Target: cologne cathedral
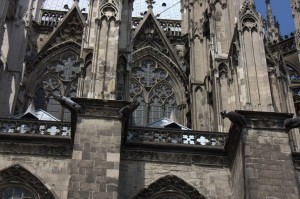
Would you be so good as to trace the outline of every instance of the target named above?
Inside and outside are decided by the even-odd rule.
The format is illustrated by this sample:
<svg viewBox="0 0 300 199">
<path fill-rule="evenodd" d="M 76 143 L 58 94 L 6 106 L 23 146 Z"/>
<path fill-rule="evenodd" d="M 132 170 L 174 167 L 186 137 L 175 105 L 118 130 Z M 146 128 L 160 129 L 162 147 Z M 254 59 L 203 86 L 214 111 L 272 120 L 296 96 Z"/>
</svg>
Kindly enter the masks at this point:
<svg viewBox="0 0 300 199">
<path fill-rule="evenodd" d="M 281 35 L 280 26 L 272 12 L 271 4 L 276 0 L 265 0 L 267 17 L 263 17 L 257 10 L 254 0 L 129 0 L 76 0 L 69 2 L 45 0 L 0 0 L 0 199 L 300 199 L 300 0 L 290 0 L 291 13 L 284 13 L 294 18 L 295 31 L 288 35 Z"/>
</svg>

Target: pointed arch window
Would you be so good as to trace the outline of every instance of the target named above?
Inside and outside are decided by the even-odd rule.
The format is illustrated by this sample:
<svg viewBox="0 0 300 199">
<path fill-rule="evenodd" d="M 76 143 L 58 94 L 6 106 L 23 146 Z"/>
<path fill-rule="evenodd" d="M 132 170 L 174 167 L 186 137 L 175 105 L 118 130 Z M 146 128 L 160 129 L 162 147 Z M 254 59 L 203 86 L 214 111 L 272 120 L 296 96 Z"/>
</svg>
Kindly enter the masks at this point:
<svg viewBox="0 0 300 199">
<path fill-rule="evenodd" d="M 0 199 L 55 199 L 56 197 L 55 193 L 48 189 L 45 185 L 41 180 L 26 169 L 19 165 L 14 165 L 10 167 L 0 171 Z"/>
<path fill-rule="evenodd" d="M 162 177 L 148 186 L 148 188 L 146 188 L 140 191 L 134 198 L 135 199 L 197 199 L 206 199 L 206 197 L 200 193 L 197 189 L 180 178 L 176 176 L 172 175 L 169 175 Z"/>
<path fill-rule="evenodd" d="M 71 115 L 69 111 L 61 106 L 60 103 L 55 100 L 54 99 L 53 95 L 61 95 L 69 97 L 75 97 L 77 90 L 78 78 L 81 72 L 80 66 L 78 61 L 78 53 L 70 50 L 66 50 L 63 52 L 57 52 L 53 53 L 49 61 L 45 61 L 46 65 L 44 71 L 42 72 L 34 90 L 35 94 L 34 101 L 36 109 L 42 109 L 48 112 L 57 118 L 63 121 L 70 121 Z"/>
<path fill-rule="evenodd" d="M 142 126 L 153 122 L 164 117 L 170 117 L 171 113 L 177 109 L 177 105 L 175 93 L 174 82 L 170 75 L 168 71 L 154 59 L 150 57 L 146 57 L 135 64 L 132 68 L 130 83 L 130 98 L 133 100 L 137 100 L 141 104 L 133 114 L 132 121 L 132 125 Z"/>
</svg>

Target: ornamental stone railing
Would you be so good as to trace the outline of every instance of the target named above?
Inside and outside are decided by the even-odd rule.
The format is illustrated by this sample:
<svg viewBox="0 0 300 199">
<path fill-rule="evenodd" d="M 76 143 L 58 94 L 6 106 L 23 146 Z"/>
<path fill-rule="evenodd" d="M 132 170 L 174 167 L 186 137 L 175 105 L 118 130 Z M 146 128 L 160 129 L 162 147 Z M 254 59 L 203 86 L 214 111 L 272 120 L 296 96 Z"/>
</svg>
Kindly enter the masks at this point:
<svg viewBox="0 0 300 199">
<path fill-rule="evenodd" d="M 67 11 L 41 9 L 41 13 L 39 23 L 40 25 L 48 27 L 56 27 L 59 23 L 64 17 L 67 13 Z M 158 19 L 159 22 L 161 27 L 165 32 L 167 36 L 181 36 L 181 21 L 179 20 L 165 19 Z M 137 28 L 142 20 L 144 18 L 138 17 L 132 17 L 132 26 L 133 30 Z M 82 13 L 86 20 L 88 16 L 87 13 Z"/>
<path fill-rule="evenodd" d="M 39 25 L 51 27 L 56 27 L 58 24 L 64 17 L 67 13 L 67 11 L 53 10 L 41 9 L 41 13 L 39 23 L 41 24 Z M 87 18 L 87 13 L 82 13 L 85 18 L 86 20 Z"/>
<path fill-rule="evenodd" d="M 171 129 L 149 128 L 145 127 L 130 127 L 127 132 L 126 144 L 130 144 L 153 145 L 175 146 L 198 147 L 224 148 L 227 137 L 228 134 L 224 133 L 194 131 Z"/>
<path fill-rule="evenodd" d="M 0 118 L 0 153 L 11 154 L 32 154 L 46 156 L 66 156 L 70 157 L 72 153 L 73 142 L 71 132 L 71 123 L 60 122 L 54 121 L 47 121 L 24 119 L 16 119 Z"/>
<path fill-rule="evenodd" d="M 24 120 L 14 119 L 0 118 L 0 134 L 24 134 L 39 135 L 44 136 L 42 135 L 57 136 L 70 137 L 71 135 L 71 123 L 59 122 L 55 121 L 51 121 L 29 120 Z"/>
</svg>

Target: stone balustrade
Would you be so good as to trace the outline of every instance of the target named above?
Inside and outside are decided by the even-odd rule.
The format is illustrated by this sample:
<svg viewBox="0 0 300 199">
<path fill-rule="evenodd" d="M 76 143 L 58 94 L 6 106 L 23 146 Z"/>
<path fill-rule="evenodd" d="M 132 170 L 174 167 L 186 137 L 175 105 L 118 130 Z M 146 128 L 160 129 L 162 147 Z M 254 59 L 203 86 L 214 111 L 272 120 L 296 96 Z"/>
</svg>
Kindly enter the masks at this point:
<svg viewBox="0 0 300 199">
<path fill-rule="evenodd" d="M 0 134 L 25 134 L 40 135 L 61 136 L 66 137 L 70 137 L 71 135 L 71 123 L 59 122 L 55 121 L 51 121 L 29 120 L 24 120 L 14 119 L 0 118 Z"/>
<path fill-rule="evenodd" d="M 129 144 L 155 145 L 176 146 L 199 147 L 223 148 L 225 144 L 227 138 L 227 134 L 225 133 L 206 132 L 182 130 L 172 129 L 148 128 L 144 127 L 130 127 L 127 132 L 127 138 L 126 143 Z"/>
</svg>

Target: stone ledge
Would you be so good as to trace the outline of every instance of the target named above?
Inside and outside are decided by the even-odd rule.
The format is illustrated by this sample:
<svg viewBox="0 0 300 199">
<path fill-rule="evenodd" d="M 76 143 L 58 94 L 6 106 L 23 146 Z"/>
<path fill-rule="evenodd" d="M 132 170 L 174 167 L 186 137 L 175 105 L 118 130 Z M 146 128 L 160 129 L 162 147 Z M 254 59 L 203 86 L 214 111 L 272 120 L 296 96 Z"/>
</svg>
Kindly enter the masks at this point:
<svg viewBox="0 0 300 199">
<path fill-rule="evenodd" d="M 92 117 L 96 118 L 100 117 L 101 118 L 107 118 L 122 119 L 122 118 L 127 116 L 122 113 L 123 109 L 128 107 L 129 110 L 130 108 L 131 102 L 126 101 L 106 100 L 98 99 L 78 98 L 72 98 L 73 101 L 79 104 L 82 108 L 80 112 L 79 111 L 78 116 Z"/>
<path fill-rule="evenodd" d="M 56 144 L 52 143 L 36 144 L 25 143 L 11 142 L 0 142 L 0 153 L 7 154 L 18 154 L 31 155 L 52 156 L 64 156 L 71 157 L 72 153 L 72 147 L 70 143 L 66 144 Z"/>
<path fill-rule="evenodd" d="M 146 150 L 127 148 L 123 148 L 121 151 L 121 159 L 126 160 L 142 161 L 157 162 L 164 163 L 185 164 L 189 164 L 210 166 L 223 167 L 228 167 L 229 165 L 229 160 L 225 153 L 195 153 L 173 152 L 167 152 L 151 150 Z"/>
<path fill-rule="evenodd" d="M 236 112 L 242 115 L 246 118 L 247 126 L 247 128 L 258 129 L 267 129 L 271 130 L 272 129 L 281 130 L 285 130 L 284 124 L 284 120 L 293 117 L 293 113 L 288 113 L 268 112 L 252 111 L 236 110 Z"/>
</svg>

